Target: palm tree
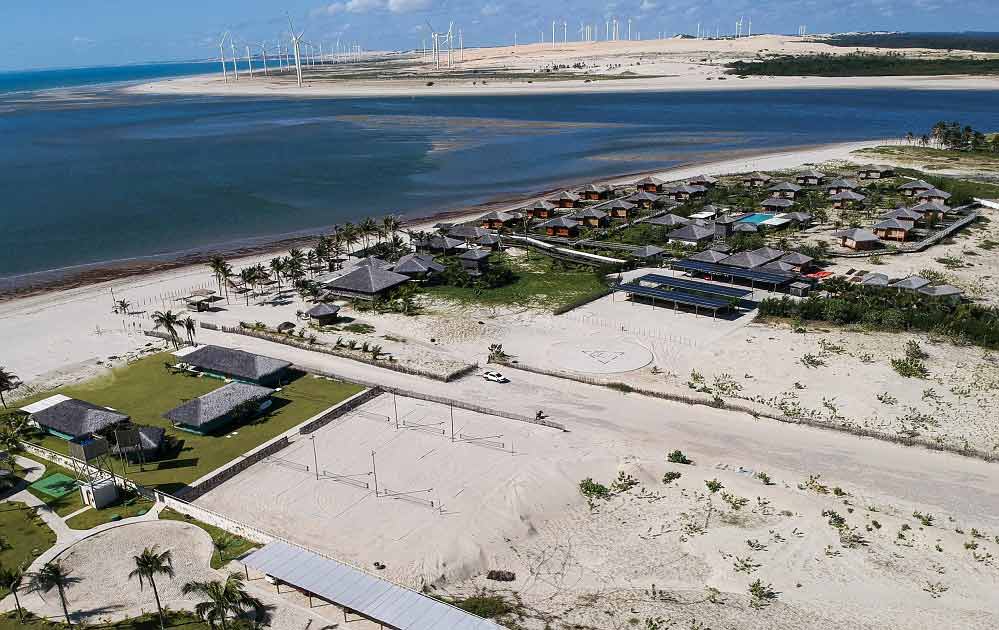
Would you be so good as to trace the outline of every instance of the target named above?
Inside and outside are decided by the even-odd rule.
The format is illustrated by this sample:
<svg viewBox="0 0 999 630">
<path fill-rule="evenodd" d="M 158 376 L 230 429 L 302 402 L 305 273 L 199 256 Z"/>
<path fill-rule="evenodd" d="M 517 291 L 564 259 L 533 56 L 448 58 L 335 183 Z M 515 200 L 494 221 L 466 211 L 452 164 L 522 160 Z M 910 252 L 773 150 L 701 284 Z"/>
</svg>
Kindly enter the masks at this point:
<svg viewBox="0 0 999 630">
<path fill-rule="evenodd" d="M 238 544 L 238 540 L 230 534 L 226 533 L 221 533 L 212 539 L 214 549 L 218 553 L 220 565 L 224 566 L 226 560 L 225 553 Z"/>
<path fill-rule="evenodd" d="M 198 595 L 208 600 L 197 604 L 194 611 L 200 619 L 207 622 L 212 629 L 218 627 L 222 630 L 228 630 L 227 621 L 229 617 L 243 614 L 252 610 L 258 613 L 266 609 L 261 601 L 247 593 L 244 587 L 245 581 L 242 575 L 237 572 L 231 572 L 224 582 L 216 580 L 206 582 L 194 581 L 186 583 L 182 588 L 182 594 L 187 595 Z"/>
<path fill-rule="evenodd" d="M 360 232 L 365 244 L 365 250 L 368 249 L 369 238 L 378 234 L 378 226 L 374 219 L 370 217 L 366 217 L 360 224 Z"/>
<path fill-rule="evenodd" d="M 278 285 L 278 291 L 281 292 L 281 281 L 282 275 L 287 269 L 286 261 L 281 257 L 275 257 L 269 263 L 271 271 Z"/>
<path fill-rule="evenodd" d="M 57 589 L 67 625 L 73 625 L 69 615 L 65 591 L 67 587 L 78 581 L 57 561 L 47 562 L 39 571 L 30 575 L 29 589 L 47 593 L 53 589 Z"/>
<path fill-rule="evenodd" d="M 401 222 L 397 217 L 389 215 L 382 219 L 382 229 L 385 234 L 394 237 L 401 226 Z"/>
<path fill-rule="evenodd" d="M 188 317 L 182 322 L 188 337 L 189 342 L 193 345 L 195 345 L 195 338 L 197 330 L 197 326 L 195 321 L 192 317 Z"/>
<path fill-rule="evenodd" d="M 4 367 L 0 365 L 0 402 L 5 410 L 7 407 L 3 394 L 14 390 L 21 385 L 21 380 L 16 375 L 9 371 Z"/>
<path fill-rule="evenodd" d="M 245 293 L 246 297 L 246 305 L 249 306 L 250 295 L 253 291 L 253 288 L 257 280 L 258 275 L 255 269 L 251 267 L 240 270 L 239 277 L 247 290 Z"/>
<path fill-rule="evenodd" d="M 176 329 L 183 324 L 178 315 L 172 312 L 172 310 L 167 310 L 166 312 L 156 311 L 153 313 L 152 320 L 155 324 L 154 328 L 164 328 L 170 335 L 175 347 L 179 348 L 180 340 Z"/>
<path fill-rule="evenodd" d="M 125 298 L 120 300 L 116 301 L 115 305 L 116 312 L 124 315 L 129 313 L 131 305 Z"/>
<path fill-rule="evenodd" d="M 0 588 L 5 588 L 13 595 L 19 622 L 23 624 L 23 613 L 19 602 L 18 591 L 22 585 L 24 576 L 24 572 L 22 568 L 15 568 L 11 569 L 0 567 Z"/>
<path fill-rule="evenodd" d="M 163 575 L 173 579 L 175 574 L 172 564 L 172 550 L 167 550 L 162 553 L 157 553 L 158 547 L 154 546 L 145 548 L 141 554 L 133 557 L 135 567 L 129 574 L 129 580 L 138 577 L 141 591 L 147 581 L 150 585 L 154 594 L 159 617 L 161 630 L 164 628 L 164 617 L 155 581 L 156 576 Z"/>
<path fill-rule="evenodd" d="M 219 293 L 223 292 L 225 282 L 232 274 L 232 269 L 222 256 L 213 256 L 210 260 L 208 264 L 216 279 L 219 287 Z M 228 301 L 228 290 L 225 286 L 225 293 Z"/>
</svg>

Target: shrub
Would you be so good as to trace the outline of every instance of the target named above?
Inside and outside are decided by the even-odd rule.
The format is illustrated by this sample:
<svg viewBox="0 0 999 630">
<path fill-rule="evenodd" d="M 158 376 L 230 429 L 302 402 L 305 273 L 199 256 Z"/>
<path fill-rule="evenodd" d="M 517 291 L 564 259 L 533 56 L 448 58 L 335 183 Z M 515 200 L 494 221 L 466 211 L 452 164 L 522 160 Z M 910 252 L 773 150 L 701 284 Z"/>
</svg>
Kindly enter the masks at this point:
<svg viewBox="0 0 999 630">
<path fill-rule="evenodd" d="M 681 450 L 674 450 L 667 455 L 667 461 L 675 464 L 692 465 L 694 462 L 687 457 Z"/>
<path fill-rule="evenodd" d="M 606 499 L 610 498 L 611 494 L 610 490 L 604 485 L 594 481 L 592 478 L 586 478 L 579 483 L 579 488 L 582 495 L 588 498 L 595 498 Z"/>
<path fill-rule="evenodd" d="M 919 359 L 905 358 L 895 358 L 891 359 L 891 367 L 900 375 L 907 378 L 916 378 L 923 379 L 929 377 L 929 371 Z"/>
<path fill-rule="evenodd" d="M 663 479 L 663 483 L 668 485 L 669 484 L 680 479 L 682 477 L 682 473 L 675 471 L 667 471 L 664 475 Z"/>
<path fill-rule="evenodd" d="M 750 605 L 754 608 L 759 609 L 767 606 L 778 597 L 779 593 L 773 589 L 771 584 L 764 585 L 758 578 L 749 586 L 748 591 L 751 598 Z"/>
</svg>

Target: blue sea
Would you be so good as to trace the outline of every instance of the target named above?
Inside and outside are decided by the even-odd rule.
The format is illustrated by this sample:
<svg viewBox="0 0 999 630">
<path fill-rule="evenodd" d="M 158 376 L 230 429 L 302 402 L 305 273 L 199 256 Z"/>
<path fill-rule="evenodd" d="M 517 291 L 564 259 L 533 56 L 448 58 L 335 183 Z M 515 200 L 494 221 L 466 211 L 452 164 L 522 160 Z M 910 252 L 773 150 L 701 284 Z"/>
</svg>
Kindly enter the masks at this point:
<svg viewBox="0 0 999 630">
<path fill-rule="evenodd" d="M 63 274 L 139 261 L 162 261 L 215 251 L 230 251 L 325 229 L 333 224 L 389 214 L 425 216 L 597 179 L 725 157 L 734 153 L 861 139 L 899 137 L 909 130 L 920 133 L 939 120 L 958 120 L 982 129 L 999 129 L 999 94 L 980 91 L 836 90 L 786 90 L 572 95 L 285 100 L 277 98 L 146 97 L 123 94 L 116 86 L 79 84 L 76 91 L 29 91 L 63 80 L 44 73 L 42 77 L 7 80 L 19 89 L 0 95 L 0 217 L 0 290 Z M 126 70 L 102 69 L 103 83 L 143 80 L 136 72 L 167 72 L 161 68 L 131 67 Z"/>
</svg>

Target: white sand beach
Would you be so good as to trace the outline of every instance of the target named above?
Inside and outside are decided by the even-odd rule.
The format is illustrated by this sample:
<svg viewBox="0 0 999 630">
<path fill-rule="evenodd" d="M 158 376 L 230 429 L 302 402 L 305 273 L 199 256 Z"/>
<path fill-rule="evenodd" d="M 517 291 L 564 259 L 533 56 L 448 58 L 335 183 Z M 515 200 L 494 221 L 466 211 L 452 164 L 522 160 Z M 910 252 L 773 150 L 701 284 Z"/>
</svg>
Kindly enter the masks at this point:
<svg viewBox="0 0 999 630">
<path fill-rule="evenodd" d="M 361 71 L 340 79 L 338 66 L 306 69 L 306 83 L 299 89 L 290 71 L 265 77 L 260 72 L 225 84 L 220 74 L 160 80 L 126 88 L 129 93 L 150 94 L 317 97 L 428 96 L 711 90 L 912 88 L 999 90 L 999 77 L 981 76 L 798 77 L 737 76 L 726 73 L 725 64 L 769 54 L 845 54 L 857 51 L 885 53 L 884 49 L 831 46 L 808 37 L 759 35 L 737 39 L 711 40 L 679 39 L 603 42 L 579 42 L 535 44 L 464 50 L 464 61 L 455 65 L 450 78 L 447 69 L 439 70 L 418 55 L 405 76 L 393 77 L 390 69 L 366 79 Z M 940 57 L 944 52 L 919 49 L 905 49 L 902 55 Z M 559 79 L 539 77 L 537 73 L 557 66 Z M 360 62 L 349 67 L 373 71 L 376 64 Z M 964 56 L 995 57 L 989 54 L 955 51 Z"/>
</svg>

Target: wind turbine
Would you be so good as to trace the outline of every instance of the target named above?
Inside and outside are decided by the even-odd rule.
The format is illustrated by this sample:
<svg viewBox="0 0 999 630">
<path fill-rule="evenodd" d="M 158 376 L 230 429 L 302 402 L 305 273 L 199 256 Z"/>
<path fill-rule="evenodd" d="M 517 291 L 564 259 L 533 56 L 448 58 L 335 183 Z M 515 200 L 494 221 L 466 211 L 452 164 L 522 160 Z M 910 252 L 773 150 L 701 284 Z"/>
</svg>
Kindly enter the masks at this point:
<svg viewBox="0 0 999 630">
<path fill-rule="evenodd" d="M 239 78 L 238 71 L 238 58 L 236 52 L 234 40 L 230 34 L 229 40 L 232 53 L 233 65 L 234 77 L 237 82 Z"/>
<path fill-rule="evenodd" d="M 225 41 L 229 34 L 228 32 L 224 33 L 219 41 L 220 55 L 220 59 L 223 73 L 224 83 L 228 85 L 228 76 L 226 67 L 225 62 L 224 54 L 225 50 L 224 45 Z"/>
<path fill-rule="evenodd" d="M 250 50 L 250 47 L 247 43 L 246 48 L 246 53 L 249 69 L 249 73 L 252 78 L 253 69 L 252 62 L 252 58 Z"/>
<path fill-rule="evenodd" d="M 297 82 L 298 87 L 302 87 L 303 83 L 302 74 L 300 45 L 304 34 L 304 30 L 296 36 L 293 24 L 290 16 L 288 16 L 289 26 L 290 27 L 292 43 L 294 48 L 294 56 L 296 68 Z"/>
<path fill-rule="evenodd" d="M 263 69 L 265 76 L 269 76 L 268 68 L 267 63 L 267 56 L 266 43 L 262 41 L 259 45 L 262 53 Z"/>
</svg>

